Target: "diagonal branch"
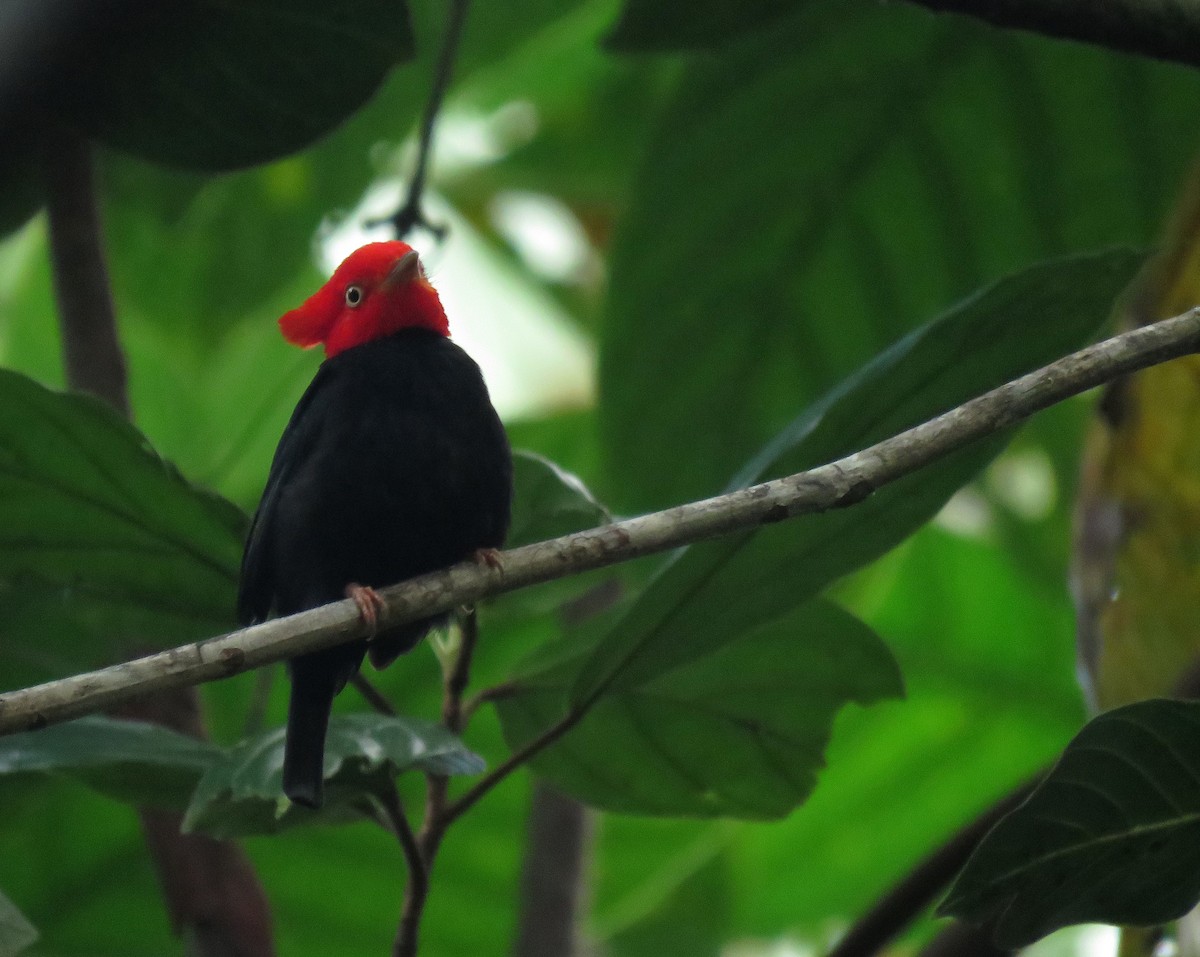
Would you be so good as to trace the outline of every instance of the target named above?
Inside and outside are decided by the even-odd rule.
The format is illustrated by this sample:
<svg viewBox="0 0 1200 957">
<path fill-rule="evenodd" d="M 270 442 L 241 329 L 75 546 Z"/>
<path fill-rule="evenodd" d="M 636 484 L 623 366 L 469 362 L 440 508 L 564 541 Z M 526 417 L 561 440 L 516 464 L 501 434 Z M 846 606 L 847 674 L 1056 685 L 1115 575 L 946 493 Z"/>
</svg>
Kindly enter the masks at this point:
<svg viewBox="0 0 1200 957">
<path fill-rule="evenodd" d="M 723 495 L 501 553 L 501 569 L 470 561 L 381 590 L 386 603 L 380 630 L 431 616 L 488 597 L 767 523 L 853 505 L 878 488 L 915 471 L 976 440 L 1015 425 L 1044 408 L 1133 371 L 1200 350 L 1200 311 L 1199 307 L 1169 320 L 1132 330 L 1069 355 L 908 430 L 827 465 Z M 200 683 L 367 636 L 354 602 L 346 600 L 197 643 L 190 644 L 116 666 L 0 695 L 0 733 L 36 728 L 112 707 L 142 693 Z"/>
<path fill-rule="evenodd" d="M 46 179 L 50 246 L 68 387 L 98 396 L 128 417 L 130 413 L 125 360 L 118 337 L 115 314 L 104 253 L 91 146 L 84 138 L 56 126 L 45 131 L 43 171 Z"/>
</svg>

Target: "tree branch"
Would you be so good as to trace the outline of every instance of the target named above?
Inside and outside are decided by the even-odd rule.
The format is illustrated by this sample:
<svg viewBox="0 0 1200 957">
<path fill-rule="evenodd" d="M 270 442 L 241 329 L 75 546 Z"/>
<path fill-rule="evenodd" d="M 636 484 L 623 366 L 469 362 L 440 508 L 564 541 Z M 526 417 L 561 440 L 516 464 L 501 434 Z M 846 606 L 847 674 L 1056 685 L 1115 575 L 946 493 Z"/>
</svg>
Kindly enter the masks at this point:
<svg viewBox="0 0 1200 957">
<path fill-rule="evenodd" d="M 909 0 L 914 3 L 936 10 L 970 15 L 997 26 L 1031 30 L 1056 38 L 1089 42 L 1117 50 L 1195 66 L 1200 64 L 1200 5 L 1188 2 L 1166 2 L 1162 0 L 1108 0 L 1100 4 L 1091 0 Z"/>
<path fill-rule="evenodd" d="M 379 630 L 428 617 L 499 594 L 760 525 L 855 504 L 880 487 L 913 472 L 978 439 L 1013 426 L 1046 407 L 1125 374 L 1200 350 L 1200 307 L 1176 317 L 1130 331 L 1076 352 L 873 446 L 823 466 L 724 495 L 501 553 L 500 568 L 470 561 L 381 590 L 386 605 Z M 352 601 L 348 600 L 95 671 L 0 695 L 0 733 L 37 728 L 115 706 L 138 694 L 200 683 L 367 636 L 367 628 Z"/>
<path fill-rule="evenodd" d="M 584 905 L 585 875 L 592 828 L 590 812 L 577 801 L 538 781 L 533 788 L 521 876 L 517 931 L 511 953 L 512 957 L 571 957 L 580 951 L 578 936 L 578 916 Z"/>
<path fill-rule="evenodd" d="M 105 257 L 98 196 L 95 188 L 92 151 L 87 139 L 56 126 L 46 131 L 42 143 L 49 223 L 50 249 L 68 387 L 96 395 L 129 417 L 125 358 L 120 344 Z M 174 932 L 187 940 L 187 950 L 199 957 L 269 957 L 275 953 L 270 907 L 250 861 L 234 842 L 181 833 L 182 814 L 176 810 L 140 806 L 138 813 L 149 852 L 159 877 Z M 120 716 L 155 723 L 202 740 L 206 736 L 195 688 L 177 687 L 123 702 Z"/>
<path fill-rule="evenodd" d="M 433 860 L 426 856 L 406 816 L 397 790 L 392 786 L 384 803 L 384 810 L 401 845 L 409 872 L 405 890 L 404 901 L 393 952 L 396 957 L 415 957 L 420 917 L 429 889 L 429 868 Z"/>
<path fill-rule="evenodd" d="M 68 387 L 93 394 L 104 400 L 128 417 L 130 412 L 126 383 L 125 360 L 118 339 L 114 309 L 102 243 L 102 232 L 94 184 L 91 148 L 87 141 L 76 134 L 56 127 L 46 130 L 43 146 L 43 169 L 46 180 L 50 247 Z"/>
</svg>

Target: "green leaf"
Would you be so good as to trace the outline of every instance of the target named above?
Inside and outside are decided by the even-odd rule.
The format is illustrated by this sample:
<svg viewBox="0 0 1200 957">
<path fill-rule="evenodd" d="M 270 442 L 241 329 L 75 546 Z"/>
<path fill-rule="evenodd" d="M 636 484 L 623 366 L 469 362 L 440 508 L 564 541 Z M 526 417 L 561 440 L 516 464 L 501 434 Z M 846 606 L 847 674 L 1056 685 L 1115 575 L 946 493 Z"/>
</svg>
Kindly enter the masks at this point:
<svg viewBox="0 0 1200 957">
<path fill-rule="evenodd" d="M 652 51 L 704 49 L 726 45 L 746 34 L 763 28 L 801 7 L 803 0 L 691 0 L 626 0 L 617 23 L 605 41 L 607 46 L 618 51 Z"/>
<path fill-rule="evenodd" d="M 533 761 L 534 769 L 564 791 L 595 806 L 625 813 L 766 818 L 783 816 L 809 796 L 836 713 L 850 700 L 864 704 L 902 693 L 899 672 L 888 650 L 868 627 L 830 602 L 816 599 L 776 621 L 742 631 L 725 648 L 697 654 L 640 681 L 628 683 L 601 698 L 577 727 Z M 515 749 L 561 715 L 578 664 L 570 658 L 540 674 L 517 681 L 513 693 L 496 702 L 508 741 Z"/>
<path fill-rule="evenodd" d="M 8 897 L 0 892 L 0 957 L 15 957 L 34 943 L 39 937 L 38 932 Z"/>
<path fill-rule="evenodd" d="M 1039 260 L 1116 244 L 1149 245 L 1193 156 L 1176 131 L 1190 123 L 1200 84 L 1195 71 L 1114 56 L 1101 50 L 988 28 L 961 17 L 933 17 L 909 5 L 812 0 L 775 28 L 689 63 L 672 102 L 661 112 L 612 245 L 600 367 L 600 420 L 607 475 L 595 489 L 615 511 L 646 511 L 711 495 L 790 418 L 896 339 L 978 287 Z M 1120 91 L 1097 99 L 1095 89 Z"/>
<path fill-rule="evenodd" d="M 396 775 L 409 769 L 438 774 L 478 774 L 484 769 L 484 762 L 442 726 L 415 718 L 357 714 L 336 716 L 331 720 L 326 740 L 324 772 L 326 783 L 325 807 L 316 812 L 290 803 L 282 796 L 282 771 L 285 728 L 276 729 L 238 744 L 208 770 L 197 786 L 183 823 L 184 832 L 202 832 L 218 837 L 276 833 L 297 825 L 351 820 L 371 815 L 363 800 L 389 786 Z"/>
<path fill-rule="evenodd" d="M 515 450 L 513 455 L 514 489 L 511 524 L 506 547 L 513 548 L 558 537 L 577 531 L 594 527 L 610 521 L 611 516 L 579 478 L 543 456 L 529 451 Z"/>
<path fill-rule="evenodd" d="M 208 636 L 231 627 L 245 516 L 220 497 L 192 485 L 150 448 L 143 437 L 106 405 L 86 396 L 51 392 L 19 374 L 0 372 L 0 527 L 0 617 L 7 633 L 22 639 L 1 645 L 7 682 L 25 681 L 128 655 L 139 647 L 171 645 Z"/>
<path fill-rule="evenodd" d="M 563 469 L 550 460 L 531 452 L 516 450 L 514 454 L 514 492 L 511 527 L 506 546 L 510 548 L 550 539 L 603 524 L 610 520 L 609 513 L 577 476 Z M 612 581 L 617 573 L 609 569 L 549 582 L 492 599 L 486 603 L 490 613 L 509 619 L 524 620 L 553 613 L 569 602 L 604 582 Z"/>
<path fill-rule="evenodd" d="M 1082 345 L 1107 317 L 1113 301 L 1135 273 L 1140 258 L 1123 250 L 1036 265 L 983 291 L 889 348 L 784 429 L 734 480 L 731 487 L 741 487 L 765 478 L 795 473 L 835 459 L 919 423 Z M 777 616 L 848 572 L 880 556 L 931 518 L 952 494 L 1002 448 L 1006 435 L 974 444 L 880 490 L 854 506 L 730 536 L 679 551 L 612 630 L 580 672 L 572 701 L 587 701 L 608 686 L 639 682 L 676 662 L 735 639 L 740 629 Z"/>
<path fill-rule="evenodd" d="M 993 937 L 1002 948 L 1020 948 L 1065 925 L 1089 922 L 1152 926 L 1181 917 L 1200 900 L 1200 857 L 1195 850 L 1200 833 L 1200 765 L 1195 744 L 1200 728 L 1200 703 L 1153 699 L 1112 710 L 1090 721 L 1068 745 L 1057 765 L 1024 804 L 997 825 L 976 849 L 939 911 L 993 928 Z"/>
<path fill-rule="evenodd" d="M 730 891 L 734 880 L 729 853 L 718 851 L 684 878 L 665 900 L 640 920 L 604 940 L 604 952 L 615 957 L 657 957 L 668 954 L 685 954 L 693 957 L 720 957 L 730 934 Z"/>
<path fill-rule="evenodd" d="M 93 716 L 39 730 L 0 737 L 0 775 L 39 773 L 60 773 L 76 777 L 97 791 L 125 802 L 184 808 L 196 784 L 219 757 L 219 747 L 159 726 L 140 722 Z"/>
<path fill-rule="evenodd" d="M 264 162 L 299 150 L 327 132 L 354 112 L 374 93 L 391 67 L 413 55 L 413 39 L 405 4 L 386 0 L 271 0 L 267 2 L 185 0 L 153 15 L 134 16 L 112 42 L 91 51 L 95 58 L 79 81 L 68 106 L 68 118 L 105 144 L 161 164 L 191 169 L 222 170 Z"/>
</svg>

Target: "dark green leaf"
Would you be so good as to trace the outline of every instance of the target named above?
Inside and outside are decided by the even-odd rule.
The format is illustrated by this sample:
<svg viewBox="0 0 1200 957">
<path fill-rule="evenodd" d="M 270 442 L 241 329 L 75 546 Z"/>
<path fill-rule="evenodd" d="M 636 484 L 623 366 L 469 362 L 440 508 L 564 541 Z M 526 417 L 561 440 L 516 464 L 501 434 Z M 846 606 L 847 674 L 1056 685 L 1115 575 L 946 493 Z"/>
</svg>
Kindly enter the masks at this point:
<svg viewBox="0 0 1200 957">
<path fill-rule="evenodd" d="M 607 474 L 594 488 L 617 511 L 647 511 L 710 495 L 795 414 L 899 337 L 975 289 L 1039 260 L 1118 243 L 1149 245 L 1192 158 L 1192 146 L 1178 137 L 1200 97 L 1200 74 L 1175 67 L 1113 56 L 1104 51 L 986 28 L 965 18 L 933 17 L 909 5 L 813 0 L 773 30 L 690 62 L 673 101 L 661 115 L 613 242 L 600 364 L 600 419 Z"/>
<path fill-rule="evenodd" d="M 369 797 L 390 786 L 395 775 L 410 769 L 439 774 L 476 774 L 482 771 L 485 763 L 442 726 L 414 718 L 359 714 L 336 716 L 331 720 L 326 740 L 324 773 L 326 780 L 325 806 L 318 812 L 291 804 L 282 796 L 283 727 L 238 744 L 208 770 L 196 789 L 183 823 L 184 831 L 201 831 L 217 837 L 275 833 L 297 825 L 351 820 L 369 813 Z"/>
<path fill-rule="evenodd" d="M 152 322 L 191 332 L 192 344 L 207 359 L 207 349 L 234 325 L 261 319 L 256 312 L 275 302 L 279 313 L 299 303 L 321 280 L 312 264 L 313 236 L 355 207 L 375 180 L 396 175 L 395 152 L 410 132 L 426 98 L 448 9 L 442 0 L 424 0 L 410 5 L 418 36 L 425 38 L 414 61 L 390 73 L 378 94 L 327 137 L 303 152 L 266 166 L 219 177 L 156 168 L 119 156 L 105 156 L 106 218 L 113 245 L 122 252 L 110 262 L 118 295 Z M 522 41 L 541 28 L 550 32 L 575 3 L 532 0 L 520 5 L 473 5 L 455 66 L 455 79 L 460 84 L 507 56 L 519 56 Z M 382 21 L 388 29 L 400 29 L 405 16 L 403 5 L 382 2 Z M 340 41 L 330 45 L 351 72 L 357 72 L 357 50 Z M 282 290 L 298 281 L 310 284 L 298 300 L 280 301 Z"/>
<path fill-rule="evenodd" d="M 865 704 L 901 693 L 900 675 L 891 654 L 868 627 L 830 602 L 814 600 L 776 621 L 737 632 L 737 639 L 721 649 L 700 653 L 602 697 L 574 731 L 533 761 L 535 770 L 563 790 L 595 806 L 629 813 L 763 818 L 780 817 L 802 802 L 813 788 L 835 715 L 849 700 Z M 561 715 L 578 663 L 569 658 L 558 665 L 516 683 L 513 693 L 496 702 L 507 738 L 515 749 Z"/>
<path fill-rule="evenodd" d="M 230 627 L 245 519 L 241 512 L 220 498 L 187 482 L 151 449 L 140 434 L 105 405 L 88 397 L 52 392 L 19 375 L 0 370 L 0 571 L 0 615 L 7 635 L 20 635 L 20 644 L 6 639 L 0 647 L 8 682 L 67 671 L 82 664 L 126 656 L 139 646 L 161 646 L 207 636 Z"/>
<path fill-rule="evenodd" d="M 31 218 L 44 201 L 41 180 L 34 162 L 27 150 L 7 148 L 0 157 L 0 184 L 4 185 L 0 193 L 0 238 L 18 229 Z"/>
<path fill-rule="evenodd" d="M 15 957 L 34 943 L 39 937 L 38 931 L 29 922 L 20 911 L 4 894 L 0 892 L 0 957 Z"/>
<path fill-rule="evenodd" d="M 976 850 L 940 910 L 977 924 L 992 924 L 995 939 L 1003 948 L 1020 948 L 1061 927 L 1086 921 L 1151 926 L 1181 917 L 1200 900 L 1200 760 L 1196 746 L 1200 728 L 1200 703 L 1154 700 L 1119 708 L 1096 717 L 1070 742 L 1055 768 L 1025 803 L 994 828 Z"/>
<path fill-rule="evenodd" d="M 94 58 L 70 101 L 69 117 L 103 143 L 165 165 L 194 169 L 227 169 L 259 163 L 297 151 L 345 120 L 375 92 L 389 69 L 413 54 L 413 39 L 405 4 L 386 0 L 272 0 L 268 2 L 185 0 L 134 18 L 110 43 L 91 51 Z"/>
<path fill-rule="evenodd" d="M 130 803 L 184 807 L 201 775 L 217 761 L 221 750 L 215 746 L 157 725 L 102 717 L 89 717 L 35 731 L 0 737 L 0 775 L 39 773 L 67 774 L 80 779 L 99 792 Z"/>
<path fill-rule="evenodd" d="M 618 20 L 606 42 L 611 48 L 622 51 L 663 50 L 686 50 L 718 47 L 731 43 L 743 35 L 761 29 L 800 7 L 804 0 L 676 0 L 626 0 Z"/>
<path fill-rule="evenodd" d="M 1135 273 L 1140 259 L 1129 252 L 1117 251 L 1038 265 L 993 285 L 897 343 L 794 421 L 735 478 L 732 488 L 810 468 L 899 432 L 1082 345 L 1106 319 L 1114 299 Z M 878 491 L 858 505 L 687 548 L 677 554 L 616 625 L 580 673 L 573 699 L 583 702 L 611 683 L 638 682 L 666 667 L 734 639 L 740 629 L 776 617 L 841 576 L 886 552 L 934 515 L 949 497 L 1003 447 L 1004 436 L 975 444 Z"/>
</svg>

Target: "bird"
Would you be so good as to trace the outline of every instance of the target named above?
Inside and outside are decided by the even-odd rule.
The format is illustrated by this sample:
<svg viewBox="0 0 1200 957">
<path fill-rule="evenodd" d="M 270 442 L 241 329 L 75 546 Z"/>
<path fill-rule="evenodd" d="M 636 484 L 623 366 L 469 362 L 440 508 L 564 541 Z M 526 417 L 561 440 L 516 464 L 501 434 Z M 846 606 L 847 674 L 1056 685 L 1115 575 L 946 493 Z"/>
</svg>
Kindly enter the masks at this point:
<svg viewBox="0 0 1200 957">
<path fill-rule="evenodd" d="M 277 320 L 285 340 L 307 349 L 323 344 L 325 356 L 280 438 L 243 554 L 237 601 L 237 615 L 243 626 L 351 597 L 371 631 L 376 629 L 383 603 L 375 589 L 472 558 L 495 565 L 509 527 L 512 492 L 512 464 L 509 443 L 477 363 L 449 337 L 448 317 L 416 251 L 403 241 L 372 242 L 353 251 L 315 294 Z M 325 741 L 333 700 L 368 657 L 380 669 L 414 647 L 430 629 L 446 622 L 445 615 L 383 630 L 371 637 L 296 657 L 288 663 L 291 685 L 282 770 L 283 793 L 294 803 L 315 809 L 323 805 Z"/>
</svg>

